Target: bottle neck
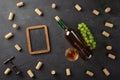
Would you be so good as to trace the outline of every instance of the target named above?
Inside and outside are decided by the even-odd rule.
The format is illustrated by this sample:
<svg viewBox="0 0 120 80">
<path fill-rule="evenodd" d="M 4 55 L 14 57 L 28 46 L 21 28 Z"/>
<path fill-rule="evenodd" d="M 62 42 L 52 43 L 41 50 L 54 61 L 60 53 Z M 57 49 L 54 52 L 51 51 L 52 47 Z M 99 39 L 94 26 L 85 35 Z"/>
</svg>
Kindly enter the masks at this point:
<svg viewBox="0 0 120 80">
<path fill-rule="evenodd" d="M 62 20 L 59 20 L 58 23 L 63 30 L 67 29 L 66 25 L 64 24 Z"/>
</svg>

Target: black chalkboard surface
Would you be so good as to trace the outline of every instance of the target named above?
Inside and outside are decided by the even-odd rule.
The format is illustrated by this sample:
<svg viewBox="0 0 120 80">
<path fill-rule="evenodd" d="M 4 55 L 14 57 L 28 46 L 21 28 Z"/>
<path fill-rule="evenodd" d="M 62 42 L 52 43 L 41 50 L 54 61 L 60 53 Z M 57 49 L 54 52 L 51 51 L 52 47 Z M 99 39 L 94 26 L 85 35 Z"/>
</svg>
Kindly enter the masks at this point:
<svg viewBox="0 0 120 80">
<path fill-rule="evenodd" d="M 46 39 L 45 41 L 46 37 L 45 39 L 44 29 L 39 29 L 41 30 L 38 29 L 34 29 L 36 30 L 32 30 L 30 31 L 31 37 L 31 39 L 34 39 L 30 41 L 32 42 L 32 47 L 33 51 L 36 51 L 42 49 L 42 50 L 46 49 Z M 41 45 L 41 43 L 43 44 L 45 45 Z"/>
<path fill-rule="evenodd" d="M 25 4 L 25 6 L 20 8 L 17 7 L 16 4 L 20 0 L 0 0 L 0 54 L 0 80 L 119 80 L 120 78 L 119 73 L 120 75 L 120 69 L 119 71 L 120 65 L 120 32 L 120 0 L 22 0 Z M 54 18 L 57 14 L 65 23 L 69 28 L 73 28 L 79 35 L 79 30 L 78 32 L 77 28 L 78 23 L 84 22 L 86 23 L 93 34 L 97 43 L 97 48 L 93 51 L 94 53 L 93 57 L 88 61 L 85 61 L 80 58 L 76 61 L 75 62 L 71 62 L 66 59 L 65 54 L 66 49 L 71 48 L 72 46 L 71 47 L 66 39 L 65 41 L 63 30 L 62 30 L 54 19 Z M 48 52 L 48 54 L 34 55 L 30 55 L 28 51 L 26 32 L 26 27 L 36 25 L 40 25 L 43 24 L 47 26 L 49 30 L 49 36 L 51 47 L 51 52 Z M 32 40 L 33 50 L 37 50 L 41 48 L 43 49 L 46 48 L 44 39 L 43 41 L 42 39 L 44 38 L 43 30 L 34 30 L 30 32 L 32 37 Z M 12 71 L 9 75 L 4 75 L 4 71 L 7 67 L 11 68 L 10 64 L 8 64 L 4 65 L 3 62 L 7 59 L 11 57 L 11 56 L 15 56 L 15 59 L 13 61 L 16 65 L 22 72 L 24 77 L 20 77 L 16 76 L 13 70 Z M 35 67 L 39 60 L 43 62 L 43 66 L 39 71 L 35 70 Z M 13 32 L 14 36 L 14 37 L 9 40 L 7 40 L 3 37 L 9 32 Z M 32 79 L 27 75 L 27 70 L 28 70 L 31 69 L 34 73 L 36 78 Z M 8 16 L 10 12 L 14 12 L 15 13 L 15 17 L 13 21 L 8 21 Z M 111 29 L 104 26 L 104 24 L 106 21 L 110 22 L 114 24 L 114 27 Z M 103 74 L 102 70 L 104 67 L 108 69 L 109 70 L 111 74 L 107 77 Z M 43 16 L 39 16 L 34 12 L 35 8 L 39 8 L 43 12 Z M 107 57 L 107 53 L 112 53 L 116 56 L 116 60 L 112 60 Z M 93 71 L 95 75 L 92 77 L 90 77 L 85 74 L 86 70 L 88 70 Z M 103 30 L 109 32 L 111 36 L 108 38 L 105 37 L 101 34 Z M 15 44 L 19 44 L 23 50 L 19 53 L 14 47 Z M 70 68 L 72 73 L 72 75 L 68 77 L 66 75 L 65 70 L 66 68 Z M 83 10 L 79 12 L 74 8 L 75 4 L 77 4 L 81 5 L 82 9 Z M 106 6 L 107 6 L 111 7 L 112 11 L 110 13 L 106 14 L 104 10 Z M 12 26 L 13 22 L 19 25 L 21 29 L 17 30 L 13 29 Z M 94 15 L 92 12 L 93 9 L 96 9 L 101 12 L 99 16 Z M 106 45 L 111 45 L 114 49 L 108 52 L 105 48 Z M 56 76 L 52 76 L 50 72 L 51 72 L 52 69 L 56 70 L 57 74 Z M 57 7 L 56 9 L 52 9 L 51 6 L 52 2 L 56 3 Z M 38 34 L 38 36 L 32 36 L 36 34 Z M 39 38 L 40 42 L 38 40 Z M 37 37 L 40 36 L 42 37 Z"/>
</svg>

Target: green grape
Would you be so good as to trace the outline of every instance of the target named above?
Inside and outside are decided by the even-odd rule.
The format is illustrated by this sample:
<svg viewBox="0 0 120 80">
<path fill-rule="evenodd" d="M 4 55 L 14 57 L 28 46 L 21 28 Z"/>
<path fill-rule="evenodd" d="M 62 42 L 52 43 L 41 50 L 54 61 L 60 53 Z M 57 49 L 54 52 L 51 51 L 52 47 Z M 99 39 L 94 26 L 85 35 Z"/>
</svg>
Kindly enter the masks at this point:
<svg viewBox="0 0 120 80">
<path fill-rule="evenodd" d="M 96 47 L 96 45 L 92 45 L 92 48 L 95 49 Z"/>
<path fill-rule="evenodd" d="M 96 44 L 96 42 L 93 42 L 92 46 L 95 50 Z"/>
<path fill-rule="evenodd" d="M 95 38 L 91 35 L 90 34 L 89 39 L 93 39 Z"/>
<path fill-rule="evenodd" d="M 81 23 L 81 25 L 85 25 L 85 23 Z"/>
<path fill-rule="evenodd" d="M 85 27 L 85 30 L 88 31 L 89 30 L 88 27 Z"/>
<path fill-rule="evenodd" d="M 81 35 L 85 33 L 81 31 L 80 31 Z"/>
<path fill-rule="evenodd" d="M 84 28 L 79 29 L 82 31 L 84 31 Z"/>
<path fill-rule="evenodd" d="M 90 35 L 91 35 L 90 31 L 87 31 L 87 34 Z"/>
<path fill-rule="evenodd" d="M 85 31 L 90 32 L 89 28 L 88 30 Z"/>
<path fill-rule="evenodd" d="M 88 27 L 85 25 L 82 26 L 86 29 Z"/>
<path fill-rule="evenodd" d="M 82 27 L 82 25 L 80 24 L 78 24 L 78 29 L 81 29 Z"/>
<path fill-rule="evenodd" d="M 89 44 L 89 40 L 87 39 L 85 39 L 85 41 L 88 45 Z"/>
<path fill-rule="evenodd" d="M 96 42 L 94 40 L 93 45 L 96 45 Z"/>
<path fill-rule="evenodd" d="M 86 30 L 83 31 L 86 35 L 87 31 Z"/>
<path fill-rule="evenodd" d="M 93 43 L 95 41 L 93 40 L 89 40 L 90 43 Z"/>
<path fill-rule="evenodd" d="M 88 43 L 87 45 L 90 49 L 91 48 L 91 44 Z"/>
<path fill-rule="evenodd" d="M 83 38 L 86 42 L 88 39 L 87 37 L 83 37 Z"/>
<path fill-rule="evenodd" d="M 87 37 L 87 35 L 83 33 L 82 35 L 83 37 Z"/>
</svg>

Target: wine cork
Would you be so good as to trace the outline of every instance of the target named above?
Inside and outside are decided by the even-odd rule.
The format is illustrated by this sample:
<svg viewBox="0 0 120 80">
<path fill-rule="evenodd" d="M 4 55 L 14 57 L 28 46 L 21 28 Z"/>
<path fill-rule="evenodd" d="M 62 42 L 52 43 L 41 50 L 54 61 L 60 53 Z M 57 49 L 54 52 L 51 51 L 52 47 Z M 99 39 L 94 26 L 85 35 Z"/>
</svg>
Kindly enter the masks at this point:
<svg viewBox="0 0 120 80">
<path fill-rule="evenodd" d="M 109 13 L 111 10 L 110 6 L 109 8 L 108 6 L 105 10 L 105 13 Z"/>
<path fill-rule="evenodd" d="M 24 3 L 23 2 L 19 2 L 15 5 L 18 7 L 23 7 L 24 5 Z"/>
<path fill-rule="evenodd" d="M 70 68 L 66 68 L 66 75 L 68 76 L 72 75 L 71 74 Z"/>
<path fill-rule="evenodd" d="M 15 47 L 17 51 L 21 51 L 23 49 L 17 44 L 13 47 Z"/>
<path fill-rule="evenodd" d="M 58 6 L 54 3 L 52 3 L 51 7 L 54 9 Z"/>
<path fill-rule="evenodd" d="M 13 35 L 13 34 L 14 33 L 10 32 L 9 33 L 5 35 L 5 39 L 9 39 L 14 36 Z"/>
<path fill-rule="evenodd" d="M 77 11 L 81 11 L 82 9 L 82 7 L 78 4 L 76 4 L 75 7 Z"/>
<path fill-rule="evenodd" d="M 88 70 L 87 69 L 86 73 L 88 76 L 93 77 L 94 75 L 94 73 Z"/>
<path fill-rule="evenodd" d="M 117 59 L 116 58 L 116 56 L 110 53 L 108 54 L 108 58 L 109 58 L 113 60 Z"/>
<path fill-rule="evenodd" d="M 32 77 L 33 79 L 34 75 L 33 72 L 30 70 L 28 70 L 27 73 L 31 79 Z"/>
<path fill-rule="evenodd" d="M 19 29 L 19 26 L 17 24 L 13 24 L 12 27 L 15 29 Z"/>
<path fill-rule="evenodd" d="M 108 75 L 109 77 L 110 73 L 106 67 L 105 69 L 104 67 L 103 72 L 107 77 Z"/>
<path fill-rule="evenodd" d="M 106 21 L 105 26 L 109 28 L 113 28 L 114 25 L 112 23 L 108 22 L 107 23 Z"/>
<path fill-rule="evenodd" d="M 36 8 L 35 11 L 39 16 L 42 16 L 43 13 L 42 12 L 40 9 Z"/>
<path fill-rule="evenodd" d="M 107 37 L 111 36 L 110 35 L 108 32 L 104 31 L 102 33 L 103 36 Z"/>
<path fill-rule="evenodd" d="M 7 75 L 11 72 L 10 68 L 7 68 L 4 72 L 5 75 Z"/>
<path fill-rule="evenodd" d="M 9 14 L 8 20 L 12 21 L 14 18 L 14 14 L 15 13 L 11 12 Z"/>
<path fill-rule="evenodd" d="M 53 69 L 51 72 L 52 75 L 55 75 L 56 73 L 55 69 L 54 71 Z"/>
<path fill-rule="evenodd" d="M 93 14 L 97 15 L 97 16 L 101 13 L 99 11 L 94 9 L 93 12 Z"/>
<path fill-rule="evenodd" d="M 112 50 L 112 46 L 108 45 L 107 47 L 106 45 L 106 50 Z"/>
<path fill-rule="evenodd" d="M 36 70 L 40 70 L 41 66 L 42 68 L 43 63 L 40 61 L 39 61 L 36 66 L 35 68 Z"/>
</svg>

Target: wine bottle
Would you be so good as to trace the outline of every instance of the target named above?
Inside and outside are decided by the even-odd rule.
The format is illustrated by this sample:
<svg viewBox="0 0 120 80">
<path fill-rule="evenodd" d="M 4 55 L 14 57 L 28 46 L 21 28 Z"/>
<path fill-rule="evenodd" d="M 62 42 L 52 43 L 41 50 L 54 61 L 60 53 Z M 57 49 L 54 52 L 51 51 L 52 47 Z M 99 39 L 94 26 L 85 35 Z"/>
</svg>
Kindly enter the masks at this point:
<svg viewBox="0 0 120 80">
<path fill-rule="evenodd" d="M 64 31 L 65 33 L 65 37 L 74 48 L 78 50 L 80 57 L 85 60 L 90 59 L 92 57 L 93 53 L 90 49 L 82 38 L 81 36 L 80 36 L 76 33 L 75 32 L 73 29 L 70 29 L 67 27 L 66 26 L 61 19 L 57 16 L 56 15 L 55 19 Z"/>
</svg>

